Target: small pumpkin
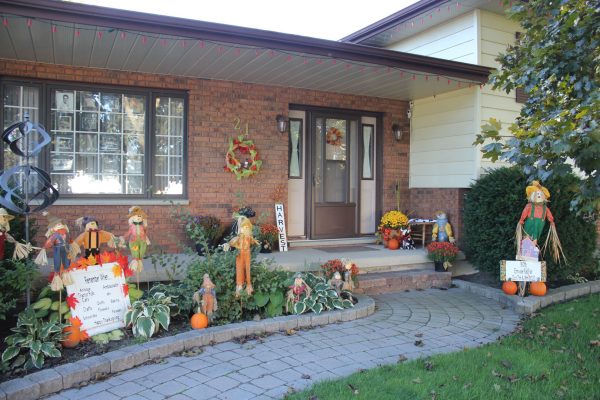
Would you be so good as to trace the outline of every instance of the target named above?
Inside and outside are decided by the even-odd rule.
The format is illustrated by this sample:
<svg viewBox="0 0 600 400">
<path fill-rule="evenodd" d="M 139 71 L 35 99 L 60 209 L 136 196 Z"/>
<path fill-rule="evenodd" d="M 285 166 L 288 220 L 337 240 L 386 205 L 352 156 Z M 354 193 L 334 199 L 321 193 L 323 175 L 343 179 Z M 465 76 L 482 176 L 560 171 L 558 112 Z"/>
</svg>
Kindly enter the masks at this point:
<svg viewBox="0 0 600 400">
<path fill-rule="evenodd" d="M 502 289 L 505 294 L 510 295 L 514 295 L 516 294 L 518 289 L 517 284 L 513 281 L 507 281 L 502 284 Z"/>
<path fill-rule="evenodd" d="M 538 296 L 543 296 L 546 294 L 547 290 L 546 284 L 543 282 L 531 282 L 529 291 L 531 295 Z"/>
<path fill-rule="evenodd" d="M 191 318 L 190 322 L 193 329 L 203 329 L 207 327 L 208 325 L 208 317 L 203 313 L 199 312 L 194 314 Z"/>
<path fill-rule="evenodd" d="M 64 328 L 63 331 L 63 339 L 61 342 L 62 346 L 66 348 L 73 348 L 77 346 L 81 341 L 80 326 L 71 325 Z"/>
<path fill-rule="evenodd" d="M 397 250 L 400 246 L 398 239 L 394 238 L 393 238 L 388 241 L 388 245 L 387 247 L 391 250 Z"/>
</svg>

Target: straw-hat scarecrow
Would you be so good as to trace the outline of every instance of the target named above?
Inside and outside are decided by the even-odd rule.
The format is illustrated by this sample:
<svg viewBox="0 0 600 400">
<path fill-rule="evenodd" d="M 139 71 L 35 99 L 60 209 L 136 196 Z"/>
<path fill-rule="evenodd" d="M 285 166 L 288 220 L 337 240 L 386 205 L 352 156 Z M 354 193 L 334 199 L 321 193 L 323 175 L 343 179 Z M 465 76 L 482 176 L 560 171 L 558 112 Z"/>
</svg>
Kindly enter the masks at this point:
<svg viewBox="0 0 600 400">
<path fill-rule="evenodd" d="M 212 321 L 214 312 L 218 310 L 217 300 L 216 293 L 216 285 L 213 283 L 208 274 L 204 274 L 203 278 L 203 282 L 199 290 L 193 294 L 193 299 L 195 303 L 199 304 L 201 312 L 205 314 L 210 321 Z"/>
<path fill-rule="evenodd" d="M 100 245 L 105 244 L 114 249 L 115 245 L 114 235 L 112 233 L 99 229 L 99 224 L 96 218 L 89 216 L 85 216 L 76 220 L 76 224 L 82 232 L 75 240 L 74 243 L 78 246 L 75 246 L 78 252 L 80 251 L 80 247 L 84 247 L 84 254 L 87 259 L 90 255 L 97 256 L 100 252 Z"/>
<path fill-rule="evenodd" d="M 128 231 L 124 236 L 124 238 L 128 243 L 132 258 L 130 265 L 131 270 L 135 271 L 139 278 L 139 272 L 141 272 L 143 265 L 142 259 L 144 258 L 148 246 L 151 243 L 147 235 L 147 222 L 148 216 L 139 206 L 132 206 L 129 210 L 128 219 L 129 227 Z"/>
<path fill-rule="evenodd" d="M 68 234 L 69 234 L 69 229 L 62 219 L 52 216 L 48 220 L 48 225 L 46 235 L 47 239 L 41 252 L 45 253 L 44 249 L 53 248 L 53 258 L 54 276 L 51 285 L 52 290 L 57 291 L 61 291 L 64 285 L 68 285 L 72 283 L 70 276 L 66 270 L 70 265 L 69 260 L 70 246 Z"/>
<path fill-rule="evenodd" d="M 253 229 L 251 221 L 246 216 L 240 216 L 237 221 L 237 236 L 230 240 L 228 245 L 237 249 L 239 252 L 236 258 L 236 296 L 240 293 L 243 288 L 244 282 L 246 283 L 246 291 L 249 296 L 253 293 L 250 270 L 251 260 L 251 247 L 253 244 L 260 245 L 260 242 L 253 238 L 252 233 Z"/>
<path fill-rule="evenodd" d="M 517 246 L 517 256 L 520 256 L 521 242 L 524 233 L 538 248 L 538 243 L 545 225 L 546 219 L 550 224 L 550 228 L 543 247 L 544 250 L 549 243 L 551 247 L 551 254 L 554 260 L 558 262 L 561 255 L 564 258 L 561 244 L 556 229 L 553 215 L 547 206 L 550 196 L 550 192 L 537 181 L 533 181 L 526 189 L 526 194 L 528 202 L 523 210 L 516 230 Z"/>
</svg>

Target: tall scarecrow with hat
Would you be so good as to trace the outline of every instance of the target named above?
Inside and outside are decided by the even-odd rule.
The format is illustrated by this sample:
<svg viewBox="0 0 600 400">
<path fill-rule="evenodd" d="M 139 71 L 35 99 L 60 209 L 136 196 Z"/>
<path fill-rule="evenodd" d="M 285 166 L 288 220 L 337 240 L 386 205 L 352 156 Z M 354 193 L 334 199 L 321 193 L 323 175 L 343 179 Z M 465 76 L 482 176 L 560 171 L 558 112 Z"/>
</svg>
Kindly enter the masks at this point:
<svg viewBox="0 0 600 400">
<path fill-rule="evenodd" d="M 523 210 L 518 224 L 516 230 L 517 252 L 517 258 L 520 258 L 523 238 L 523 234 L 525 234 L 525 240 L 531 240 L 535 246 L 539 248 L 539 242 L 547 219 L 550 224 L 550 228 L 542 249 L 545 250 L 550 244 L 551 255 L 554 260 L 558 262 L 560 257 L 564 257 L 561 244 L 556 229 L 553 215 L 547 205 L 548 200 L 550 197 L 550 192 L 537 181 L 533 181 L 531 185 L 526 187 L 526 194 L 528 202 Z"/>
<path fill-rule="evenodd" d="M 251 222 L 246 216 L 240 216 L 237 221 L 237 236 L 230 240 L 228 245 L 237 249 L 239 252 L 236 258 L 236 294 L 238 297 L 243 287 L 245 281 L 246 285 L 246 291 L 249 296 L 253 293 L 250 270 L 251 260 L 251 247 L 253 244 L 260 245 L 260 243 L 253 237 L 252 233 L 253 227 Z"/>
<path fill-rule="evenodd" d="M 131 270 L 135 271 L 139 284 L 139 274 L 144 266 L 142 260 L 144 257 L 148 246 L 151 243 L 147 234 L 147 215 L 139 206 L 132 206 L 129 210 L 128 220 L 129 228 L 124 238 L 128 243 L 132 258 L 130 265 Z"/>
<path fill-rule="evenodd" d="M 12 235 L 8 233 L 10 230 L 10 221 L 14 219 L 15 217 L 9 214 L 6 209 L 0 207 L 0 260 L 4 260 L 5 256 L 5 242 L 7 241 L 15 245 L 15 250 L 13 254 L 13 259 L 21 259 L 27 257 L 32 250 L 32 246 L 29 244 L 25 244 L 17 242 Z"/>
<path fill-rule="evenodd" d="M 99 229 L 99 224 L 96 218 L 89 216 L 85 216 L 76 220 L 76 224 L 83 232 L 76 238 L 74 242 L 77 246 L 77 250 L 79 253 L 79 248 L 83 247 L 85 256 L 87 259 L 90 255 L 95 256 L 99 255 L 100 251 L 100 245 L 105 244 L 112 248 L 115 248 L 115 239 L 112 233 Z"/>
</svg>

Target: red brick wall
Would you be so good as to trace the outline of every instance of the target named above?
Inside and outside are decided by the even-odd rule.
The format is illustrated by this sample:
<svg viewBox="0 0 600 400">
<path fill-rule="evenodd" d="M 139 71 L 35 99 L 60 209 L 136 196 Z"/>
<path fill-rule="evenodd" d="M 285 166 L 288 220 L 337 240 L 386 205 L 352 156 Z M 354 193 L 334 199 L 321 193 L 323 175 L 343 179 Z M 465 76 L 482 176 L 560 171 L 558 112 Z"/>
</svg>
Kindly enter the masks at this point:
<svg viewBox="0 0 600 400">
<path fill-rule="evenodd" d="M 212 214 L 228 222 L 236 202 L 235 193 L 239 191 L 245 194 L 245 202 L 259 212 L 268 211 L 272 214 L 273 202 L 271 198 L 278 187 L 283 187 L 283 198 L 287 200 L 287 167 L 288 149 L 287 136 L 277 133 L 275 119 L 276 114 L 287 114 L 289 103 L 377 112 L 384 112 L 384 159 L 383 210 L 395 207 L 394 184 L 400 178 L 404 193 L 408 193 L 408 133 L 399 144 L 392 138 L 391 129 L 392 122 L 399 122 L 405 129 L 409 127 L 406 118 L 407 103 L 402 101 L 282 87 L 106 70 L 0 60 L 0 70 L 5 76 L 25 77 L 72 82 L 187 90 L 189 94 L 188 143 L 188 173 L 189 209 L 193 214 Z M 234 175 L 223 170 L 228 137 L 238 134 L 233 128 L 235 117 L 249 123 L 249 136 L 255 143 L 264 162 L 261 172 L 250 179 L 237 181 Z M 97 217 L 105 228 L 122 235 L 127 229 L 127 206 L 97 206 L 90 202 L 90 206 L 53 206 L 48 210 L 53 214 L 64 218 L 72 225 L 74 220 L 82 215 L 91 214 Z M 170 251 L 176 251 L 176 243 L 184 239 L 182 227 L 169 217 L 169 206 L 142 206 L 149 215 L 150 237 L 153 243 L 161 245 Z M 46 219 L 38 215 L 38 222 L 45 231 Z"/>
<path fill-rule="evenodd" d="M 464 196 L 468 189 L 430 189 L 414 188 L 410 190 L 410 205 L 408 209 L 411 213 L 411 217 L 415 217 L 435 219 L 435 211 L 442 210 L 446 212 L 449 222 L 452 226 L 453 231 L 455 238 L 460 245 L 461 241 L 461 235 L 463 228 L 463 218 L 462 211 L 464 203 Z"/>
</svg>

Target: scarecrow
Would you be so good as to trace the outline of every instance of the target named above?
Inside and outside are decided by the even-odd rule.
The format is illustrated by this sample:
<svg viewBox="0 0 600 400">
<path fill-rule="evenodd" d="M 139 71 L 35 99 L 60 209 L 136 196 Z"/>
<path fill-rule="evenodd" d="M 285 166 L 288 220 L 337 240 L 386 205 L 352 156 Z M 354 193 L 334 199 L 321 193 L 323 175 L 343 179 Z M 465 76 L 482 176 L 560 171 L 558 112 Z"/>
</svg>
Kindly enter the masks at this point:
<svg viewBox="0 0 600 400">
<path fill-rule="evenodd" d="M 455 242 L 453 235 L 451 226 L 448 221 L 447 214 L 443 211 L 440 210 L 435 212 L 436 222 L 433 227 L 432 232 L 432 241 L 436 241 L 443 242 L 449 241 L 451 243 Z"/>
<path fill-rule="evenodd" d="M 353 263 L 349 262 L 345 264 L 345 269 L 343 275 L 344 278 L 343 283 L 342 290 L 348 291 L 352 292 L 355 288 L 354 282 L 352 276 L 352 269 Z"/>
<path fill-rule="evenodd" d="M 333 275 L 333 276 L 328 282 L 329 286 L 335 290 L 339 297 L 342 291 L 342 286 L 344 285 L 344 281 L 342 280 L 340 272 L 336 271 Z"/>
<path fill-rule="evenodd" d="M 312 291 L 312 290 L 304 280 L 302 274 L 299 272 L 295 275 L 293 284 L 289 288 L 287 293 L 286 304 L 286 312 L 289 312 L 291 306 L 293 310 L 293 306 L 300 301 L 302 295 L 305 295 L 305 297 L 309 297 Z"/>
<path fill-rule="evenodd" d="M 112 233 L 99 229 L 99 225 L 96 218 L 89 216 L 85 216 L 76 220 L 76 224 L 83 232 L 74 241 L 78 253 L 82 245 L 84 248 L 84 255 L 86 259 L 91 255 L 95 257 L 100 254 L 100 244 L 107 244 L 110 248 L 115 248 L 115 239 Z"/>
<path fill-rule="evenodd" d="M 8 233 L 10 230 L 10 221 L 14 219 L 15 217 L 9 214 L 6 209 L 0 207 L 0 260 L 4 260 L 5 250 L 5 242 L 7 241 L 15 245 L 15 248 L 12 259 L 19 259 L 26 258 L 32 250 L 33 248 L 30 243 L 26 244 L 17 242 L 12 235 Z"/>
<path fill-rule="evenodd" d="M 253 229 L 251 221 L 245 216 L 239 216 L 237 222 L 237 236 L 230 240 L 228 244 L 223 249 L 228 250 L 229 246 L 236 248 L 239 252 L 236 258 L 236 296 L 239 296 L 245 281 L 246 285 L 246 291 L 249 296 L 253 293 L 250 270 L 251 262 L 251 248 L 252 244 L 260 245 L 260 242 L 253 238 L 252 231 Z"/>
<path fill-rule="evenodd" d="M 69 261 L 70 245 L 68 236 L 69 230 L 67 225 L 61 219 L 54 217 L 50 217 L 48 227 L 46 234 L 47 239 L 41 252 L 45 253 L 45 249 L 53 248 L 53 260 L 54 276 L 51 282 L 51 287 L 53 291 L 61 291 L 64 286 L 72 284 L 72 280 L 68 271 L 65 271 L 70 265 Z"/>
<path fill-rule="evenodd" d="M 204 274 L 203 278 L 203 282 L 199 290 L 194 294 L 193 299 L 196 303 L 200 305 L 202 313 L 204 313 L 208 317 L 209 321 L 212 321 L 213 315 L 218 309 L 216 294 L 216 285 L 213 283 L 208 274 Z"/>
<path fill-rule="evenodd" d="M 142 259 L 144 258 L 148 245 L 150 245 L 150 241 L 147 235 L 147 215 L 139 206 L 132 206 L 129 210 L 128 220 L 129 226 L 128 232 L 123 236 L 122 241 L 127 241 L 133 259 L 130 264 L 130 269 L 136 272 L 139 287 L 139 274 L 143 267 Z"/>
<path fill-rule="evenodd" d="M 565 258 L 559 238 L 556 229 L 553 215 L 547 205 L 548 200 L 550 197 L 550 192 L 537 181 L 533 181 L 526 189 L 526 194 L 528 202 L 523 210 L 516 230 L 517 252 L 517 260 L 521 256 L 523 243 L 526 239 L 531 241 L 535 247 L 539 249 L 539 241 L 547 219 L 550 224 L 550 228 L 544 244 L 542 247 L 544 250 L 549 243 L 551 247 L 551 254 L 554 260 L 558 262 L 561 256 Z M 523 239 L 523 233 L 525 233 L 525 239 Z"/>
</svg>

